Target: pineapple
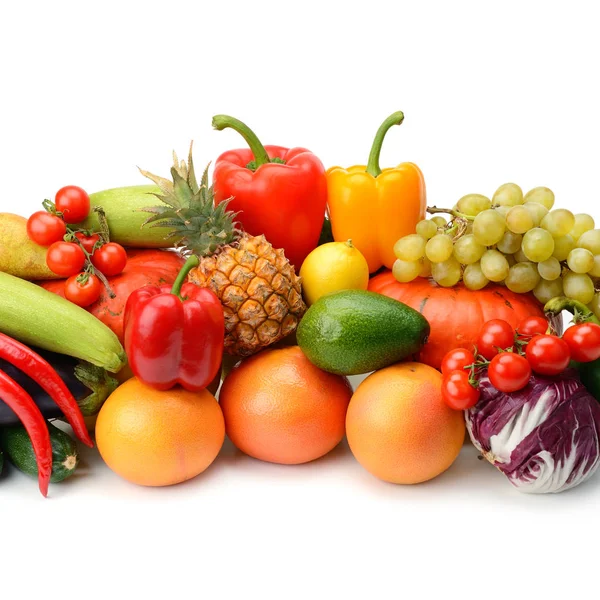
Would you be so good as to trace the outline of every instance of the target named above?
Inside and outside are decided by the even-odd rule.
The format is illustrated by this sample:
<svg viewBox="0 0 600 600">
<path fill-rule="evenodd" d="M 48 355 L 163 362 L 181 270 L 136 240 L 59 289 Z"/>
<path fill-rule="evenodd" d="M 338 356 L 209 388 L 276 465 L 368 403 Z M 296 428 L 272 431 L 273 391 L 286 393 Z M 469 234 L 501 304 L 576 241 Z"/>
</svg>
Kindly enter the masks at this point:
<svg viewBox="0 0 600 600">
<path fill-rule="evenodd" d="M 156 196 L 164 205 L 142 209 L 153 214 L 143 224 L 174 228 L 168 235 L 184 255 L 195 254 L 200 258 L 199 266 L 190 272 L 188 280 L 197 285 L 211 289 L 221 300 L 225 317 L 225 352 L 244 358 L 278 341 L 294 331 L 306 309 L 301 292 L 300 279 L 286 258 L 282 249 L 274 249 L 264 236 L 251 236 L 240 230 L 235 220 L 236 213 L 227 210 L 227 201 L 214 206 L 213 186 L 208 186 L 208 166 L 204 172 L 199 186 L 195 177 L 191 145 L 188 162 L 180 161 L 175 153 L 171 181 L 141 170 L 142 174 L 152 180 L 161 190 Z"/>
</svg>

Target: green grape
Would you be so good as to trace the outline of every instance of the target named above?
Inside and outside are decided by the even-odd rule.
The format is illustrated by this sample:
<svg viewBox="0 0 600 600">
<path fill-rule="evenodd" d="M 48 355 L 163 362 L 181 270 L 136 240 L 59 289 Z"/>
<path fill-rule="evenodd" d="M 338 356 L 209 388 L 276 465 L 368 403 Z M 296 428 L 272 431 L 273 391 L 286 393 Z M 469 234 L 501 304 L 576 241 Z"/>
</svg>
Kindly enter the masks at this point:
<svg viewBox="0 0 600 600">
<path fill-rule="evenodd" d="M 480 263 L 472 263 L 474 264 L 467 265 L 463 274 L 463 281 L 466 288 L 470 290 L 480 290 L 487 286 L 490 281 L 486 278 L 481 269 Z"/>
<path fill-rule="evenodd" d="M 392 272 L 396 280 L 400 282 L 409 282 L 418 277 L 421 270 L 421 264 L 417 261 L 407 261 L 398 259 L 393 263 Z"/>
<path fill-rule="evenodd" d="M 480 194 L 469 194 L 464 196 L 458 201 L 457 206 L 458 211 L 469 216 L 475 216 L 481 212 L 490 208 L 491 206 L 491 202 L 489 198 Z"/>
<path fill-rule="evenodd" d="M 426 240 L 418 234 L 410 234 L 398 240 L 394 246 L 393 251 L 397 258 L 406 261 L 417 261 L 425 255 Z"/>
<path fill-rule="evenodd" d="M 568 256 L 571 251 L 575 246 L 575 242 L 571 235 L 565 235 L 565 236 L 554 239 L 554 251 L 552 255 L 554 257 L 558 260 L 562 261 L 566 260 Z"/>
<path fill-rule="evenodd" d="M 506 255 L 511 255 L 520 250 L 522 241 L 522 236 L 507 230 L 504 235 L 502 239 L 498 243 L 496 248 Z"/>
<path fill-rule="evenodd" d="M 440 286 L 447 287 L 451 287 L 455 285 L 460 281 L 461 275 L 461 267 L 457 260 L 453 256 L 446 261 L 432 264 L 432 277 Z"/>
<path fill-rule="evenodd" d="M 446 261 L 452 256 L 453 250 L 453 245 L 452 240 L 447 234 L 437 234 L 427 242 L 425 252 L 428 259 L 434 263 L 440 263 Z"/>
<path fill-rule="evenodd" d="M 467 234 L 457 240 L 454 245 L 454 256 L 461 264 L 466 265 L 479 261 L 486 249 L 486 247 L 476 242 L 475 237 L 471 234 Z"/>
<path fill-rule="evenodd" d="M 485 252 L 480 260 L 481 269 L 486 278 L 494 282 L 499 282 L 503 280 L 507 277 L 510 268 L 506 258 L 500 251 L 491 249 Z"/>
<path fill-rule="evenodd" d="M 431 221 L 435 223 L 438 228 L 440 227 L 444 228 L 447 224 L 447 220 L 442 216 L 438 215 L 431 217 Z"/>
<path fill-rule="evenodd" d="M 551 257 L 554 250 L 554 240 L 550 233 L 544 229 L 538 228 L 533 228 L 523 235 L 522 250 L 529 261 L 536 262 L 542 262 Z"/>
<path fill-rule="evenodd" d="M 470 220 L 467 224 L 465 232 L 465 234 L 472 234 L 473 232 L 473 222 L 471 221 Z"/>
<path fill-rule="evenodd" d="M 577 241 L 577 247 L 588 249 L 593 255 L 600 254 L 600 229 L 594 229 L 585 232 L 581 235 Z"/>
<path fill-rule="evenodd" d="M 516 264 L 517 264 L 517 262 L 513 255 L 509 254 L 507 255 L 505 255 L 505 257 L 509 265 L 509 267 L 511 267 Z"/>
<path fill-rule="evenodd" d="M 572 230 L 571 230 L 570 234 L 576 242 L 581 235 L 587 231 L 594 229 L 595 225 L 594 218 L 587 214 L 582 213 L 574 215 L 575 223 Z"/>
<path fill-rule="evenodd" d="M 514 254 L 513 252 L 513 256 L 516 262 L 528 262 L 529 260 L 522 250 L 521 246 Z"/>
<path fill-rule="evenodd" d="M 596 317 L 600 319 L 600 293 L 598 292 L 593 295 L 594 296 L 592 300 L 588 305 L 591 311 L 592 310 Z"/>
<path fill-rule="evenodd" d="M 538 263 L 537 268 L 539 273 L 542 278 L 548 281 L 553 281 L 560 277 L 562 270 L 562 268 L 560 263 L 555 257 L 551 257 L 546 260 Z"/>
<path fill-rule="evenodd" d="M 547 208 L 541 204 L 534 202 L 526 202 L 523 206 L 527 209 L 530 214 L 532 218 L 534 227 L 538 227 L 544 217 L 548 212 Z"/>
<path fill-rule="evenodd" d="M 534 202 L 539 203 L 546 207 L 549 211 L 553 207 L 555 199 L 554 193 L 549 188 L 545 187 L 536 187 L 526 193 L 524 197 L 524 202 Z"/>
<path fill-rule="evenodd" d="M 504 218 L 495 210 L 489 209 L 478 214 L 475 218 L 473 224 L 473 235 L 478 243 L 485 246 L 491 246 L 496 244 L 502 239 L 506 227 Z"/>
<path fill-rule="evenodd" d="M 594 258 L 594 265 L 591 270 L 587 273 L 592 277 L 597 278 L 600 278 L 600 255 L 595 255 Z"/>
<path fill-rule="evenodd" d="M 563 278 L 563 287 L 565 295 L 570 298 L 586 304 L 592 301 L 595 292 L 593 283 L 590 277 L 586 274 L 573 273 L 569 272 Z"/>
<path fill-rule="evenodd" d="M 421 266 L 421 269 L 419 273 L 419 277 L 423 278 L 427 278 L 431 276 L 431 268 L 432 264 L 430 260 L 425 257 L 423 258 L 422 258 L 420 262 Z"/>
<path fill-rule="evenodd" d="M 493 209 L 505 219 L 508 213 L 512 207 L 510 206 L 502 205 L 504 206 L 498 206 Z"/>
<path fill-rule="evenodd" d="M 582 248 L 574 248 L 569 254 L 567 258 L 567 266 L 575 273 L 588 273 L 594 266 L 594 255 L 589 250 Z"/>
<path fill-rule="evenodd" d="M 430 239 L 432 237 L 437 234 L 437 230 L 438 226 L 436 224 L 433 220 L 427 220 L 425 219 L 418 222 L 416 226 L 416 233 L 426 240 Z"/>
<path fill-rule="evenodd" d="M 550 232 L 551 235 L 555 238 L 561 237 L 567 235 L 572 230 L 575 223 L 575 218 L 572 212 L 566 209 L 556 209 L 549 212 L 541 221 L 540 226 Z"/>
<path fill-rule="evenodd" d="M 524 203 L 523 202 L 523 193 L 521 188 L 517 184 L 511 183 L 507 183 L 502 185 L 497 189 L 492 198 L 492 204 L 496 206 L 506 206 L 510 207 Z"/>
<path fill-rule="evenodd" d="M 511 267 L 505 281 L 507 288 L 516 293 L 527 293 L 533 290 L 540 281 L 540 276 L 534 263 L 528 262 L 524 262 L 518 263 Z"/>
<path fill-rule="evenodd" d="M 533 219 L 529 211 L 522 205 L 512 207 L 506 216 L 506 225 L 508 229 L 514 233 L 522 234 L 534 227 Z"/>
<path fill-rule="evenodd" d="M 563 295 L 563 283 L 561 278 L 551 281 L 549 281 L 542 279 L 534 289 L 533 291 L 534 295 L 539 302 L 545 305 L 550 300 L 558 296 Z"/>
</svg>

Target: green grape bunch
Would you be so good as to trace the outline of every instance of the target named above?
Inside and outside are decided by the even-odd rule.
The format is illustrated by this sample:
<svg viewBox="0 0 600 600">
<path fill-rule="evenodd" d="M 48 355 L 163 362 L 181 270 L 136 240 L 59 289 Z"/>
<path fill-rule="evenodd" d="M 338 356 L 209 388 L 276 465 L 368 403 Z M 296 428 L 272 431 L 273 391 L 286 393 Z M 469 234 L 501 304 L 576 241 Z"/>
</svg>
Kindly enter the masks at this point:
<svg viewBox="0 0 600 600">
<path fill-rule="evenodd" d="M 398 282 L 409 282 L 419 277 L 431 277 L 439 286 L 452 287 L 461 282 L 468 290 L 484 289 L 490 282 L 503 285 L 515 293 L 532 293 L 543 304 L 555 297 L 563 295 L 588 305 L 600 319 L 600 229 L 596 229 L 593 217 L 588 214 L 575 214 L 565 208 L 554 208 L 555 196 L 550 188 L 536 187 L 526 193 L 515 183 L 505 183 L 498 188 L 491 199 L 481 194 L 468 194 L 459 199 L 452 209 L 431 207 L 426 210 L 433 216 L 418 223 L 414 233 L 399 239 L 393 248 L 397 259 L 392 270 Z"/>
</svg>

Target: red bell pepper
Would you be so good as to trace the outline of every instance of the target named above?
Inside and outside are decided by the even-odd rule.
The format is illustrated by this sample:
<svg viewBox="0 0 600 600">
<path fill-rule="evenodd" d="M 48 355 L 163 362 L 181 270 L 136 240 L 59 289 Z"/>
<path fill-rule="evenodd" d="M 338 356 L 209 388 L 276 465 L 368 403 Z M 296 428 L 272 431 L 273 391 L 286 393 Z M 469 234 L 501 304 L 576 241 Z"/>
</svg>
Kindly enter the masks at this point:
<svg viewBox="0 0 600 600">
<path fill-rule="evenodd" d="M 316 156 L 306 149 L 297 147 L 290 149 L 278 146 L 263 146 L 255 134 L 243 122 L 226 115 L 213 116 L 213 127 L 218 130 L 231 128 L 239 132 L 249 145 L 248 149 L 231 150 L 220 155 L 215 164 L 213 178 L 216 204 L 231 199 L 229 209 L 239 213 L 238 218 L 245 231 L 251 235 L 263 234 L 275 248 L 283 248 L 286 257 L 298 270 L 306 257 L 318 244 L 325 214 L 327 198 L 327 185 L 324 166 Z"/>
<path fill-rule="evenodd" d="M 191 256 L 182 268 L 172 287 L 165 285 L 158 287 L 146 286 L 137 290 L 130 295 L 125 308 L 124 327 L 125 348 L 132 371 L 139 380 L 158 390 L 167 390 L 179 384 L 189 391 L 198 391 L 205 388 L 214 379 L 221 365 L 224 343 L 224 317 L 222 303 L 211 290 L 184 282 L 190 270 L 199 264 L 198 256 Z"/>
</svg>

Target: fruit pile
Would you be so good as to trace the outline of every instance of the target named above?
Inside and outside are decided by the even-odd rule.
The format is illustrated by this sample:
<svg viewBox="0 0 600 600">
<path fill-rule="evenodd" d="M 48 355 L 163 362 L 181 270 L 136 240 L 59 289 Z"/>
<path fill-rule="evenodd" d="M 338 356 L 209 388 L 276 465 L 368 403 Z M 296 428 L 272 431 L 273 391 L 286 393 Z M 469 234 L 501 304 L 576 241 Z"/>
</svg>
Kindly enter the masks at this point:
<svg viewBox="0 0 600 600">
<path fill-rule="evenodd" d="M 521 188 L 512 182 L 499 187 L 491 198 L 478 194 L 469 194 L 462 197 L 453 209 L 428 208 L 435 217 L 417 222 L 414 233 L 401 237 L 394 246 L 395 260 L 392 270 L 398 282 L 408 282 L 420 277 L 432 277 L 440 286 L 451 287 L 462 281 L 467 289 L 478 290 L 485 288 L 490 282 L 500 283 L 515 293 L 533 293 L 538 300 L 544 304 L 556 296 L 563 295 L 587 305 L 600 316 L 600 294 L 594 288 L 600 277 L 600 230 L 596 229 L 594 219 L 588 214 L 574 214 L 565 208 L 554 208 L 555 194 L 547 187 L 537 187 L 523 195 Z M 437 213 L 446 213 L 451 217 L 449 222 Z"/>
<path fill-rule="evenodd" d="M 243 122 L 223 114 L 213 118 L 214 129 L 239 132 L 250 148 L 227 151 L 216 160 L 212 177 L 195 174 L 191 145 L 186 161 L 175 156 L 169 178 L 140 171 L 152 183 L 87 194 L 80 186 L 65 186 L 28 219 L 0 212 L 0 472 L 6 463 L 39 480 L 40 491 L 73 475 L 79 462 L 78 449 L 66 423 L 83 444 L 93 445 L 85 424 L 93 430 L 98 451 L 109 468 L 129 482 L 147 486 L 172 485 L 198 476 L 216 460 L 227 436 L 240 451 L 256 459 L 283 465 L 314 461 L 335 449 L 345 436 L 356 462 L 380 479 L 398 484 L 417 484 L 446 472 L 461 453 L 466 433 L 479 452 L 523 492 L 559 492 L 588 480 L 600 463 L 600 241 L 593 217 L 554 207 L 554 194 L 547 188 L 536 188 L 524 195 L 516 184 L 503 184 L 490 199 L 476 193 L 462 197 L 452 209 L 427 208 L 424 178 L 412 162 L 382 169 L 378 162 L 385 135 L 405 118 L 400 112 L 388 116 L 376 133 L 367 164 L 325 169 L 318 157 L 306 149 L 264 145 Z M 562 311 L 572 312 L 575 324 L 563 332 Z M 365 376 L 354 390 L 348 380 L 351 375 Z"/>
</svg>

